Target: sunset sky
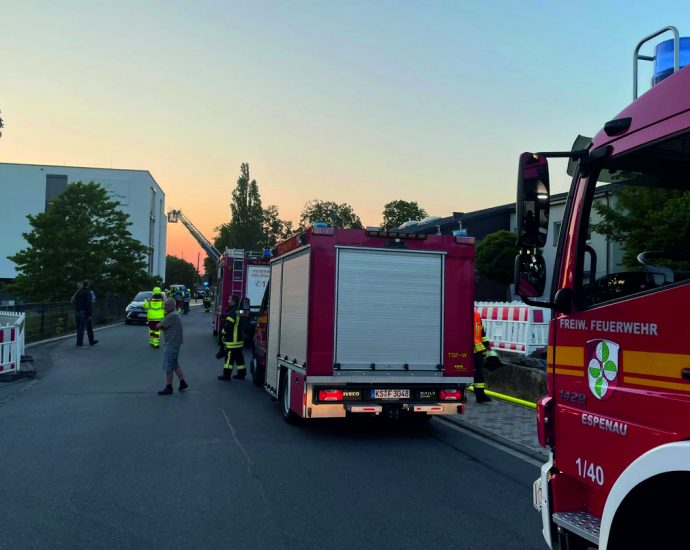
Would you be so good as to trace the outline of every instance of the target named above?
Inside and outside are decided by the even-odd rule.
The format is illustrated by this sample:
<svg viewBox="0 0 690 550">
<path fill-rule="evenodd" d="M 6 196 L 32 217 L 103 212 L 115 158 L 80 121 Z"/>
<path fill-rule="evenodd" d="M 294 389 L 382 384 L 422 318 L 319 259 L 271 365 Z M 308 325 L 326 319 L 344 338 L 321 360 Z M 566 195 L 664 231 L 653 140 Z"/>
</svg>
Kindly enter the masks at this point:
<svg viewBox="0 0 690 550">
<path fill-rule="evenodd" d="M 0 141 L 0 162 L 148 169 L 166 193 L 167 208 L 181 209 L 211 239 L 218 224 L 228 221 L 230 197 L 242 162 L 248 162 L 265 204 L 277 204 L 282 217 L 296 220 L 305 202 L 314 198 L 350 203 L 366 225 L 379 225 L 384 203 L 397 199 L 416 200 L 433 216 L 514 202 L 518 155 L 524 150 L 569 149 L 577 133 L 591 135 L 632 100 L 632 51 L 641 37 L 672 23 L 685 35 L 690 34 L 687 2 L 675 1 L 661 3 L 625 1 L 361 1 L 134 1 L 0 0 L 0 109 L 6 126 Z M 180 224 L 169 226 L 167 252 L 195 262 L 199 247 Z M 554 192 L 568 188 L 563 165 L 552 164 Z M 642 83 L 648 84 L 650 70 L 644 68 Z"/>
</svg>

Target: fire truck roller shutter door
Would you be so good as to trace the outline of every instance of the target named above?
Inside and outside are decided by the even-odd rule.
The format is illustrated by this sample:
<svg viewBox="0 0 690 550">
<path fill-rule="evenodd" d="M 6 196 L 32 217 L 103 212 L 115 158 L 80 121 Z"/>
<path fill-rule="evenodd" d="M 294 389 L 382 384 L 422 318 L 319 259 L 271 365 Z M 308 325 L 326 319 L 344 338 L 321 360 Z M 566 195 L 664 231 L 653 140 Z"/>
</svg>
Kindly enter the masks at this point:
<svg viewBox="0 0 690 550">
<path fill-rule="evenodd" d="M 444 256 L 440 253 L 343 247 L 338 250 L 338 268 L 336 314 L 336 360 L 343 370 L 369 369 L 373 363 L 376 370 L 404 370 L 406 365 L 409 370 L 436 370 L 442 359 Z"/>
</svg>

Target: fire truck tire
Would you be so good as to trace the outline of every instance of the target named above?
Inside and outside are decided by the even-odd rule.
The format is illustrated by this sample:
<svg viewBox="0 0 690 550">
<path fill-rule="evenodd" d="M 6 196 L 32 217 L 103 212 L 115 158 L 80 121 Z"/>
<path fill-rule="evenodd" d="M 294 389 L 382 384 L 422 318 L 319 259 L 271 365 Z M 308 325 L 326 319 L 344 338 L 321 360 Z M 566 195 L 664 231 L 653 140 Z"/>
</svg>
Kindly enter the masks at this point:
<svg viewBox="0 0 690 550">
<path fill-rule="evenodd" d="M 284 420 L 289 424 L 297 424 L 299 421 L 299 416 L 290 409 L 290 401 L 291 377 L 289 372 L 284 372 L 281 377 L 281 394 L 282 412 Z"/>
<path fill-rule="evenodd" d="M 252 376 L 252 380 L 255 386 L 259 387 L 263 387 L 265 380 L 265 368 L 259 365 L 256 357 L 253 357 L 250 364 L 250 369 Z"/>
</svg>

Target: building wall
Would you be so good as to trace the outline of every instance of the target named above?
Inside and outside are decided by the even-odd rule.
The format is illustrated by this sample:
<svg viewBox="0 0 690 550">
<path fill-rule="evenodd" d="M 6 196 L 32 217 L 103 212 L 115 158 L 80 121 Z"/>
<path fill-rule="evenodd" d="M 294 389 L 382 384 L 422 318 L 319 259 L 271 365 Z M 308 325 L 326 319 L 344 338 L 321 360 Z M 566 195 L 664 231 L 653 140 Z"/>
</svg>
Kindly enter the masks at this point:
<svg viewBox="0 0 690 550">
<path fill-rule="evenodd" d="M 166 238 L 165 194 L 148 171 L 17 164 L 0 163 L 0 184 L 4 207 L 0 216 L 0 279 L 14 278 L 16 274 L 15 266 L 7 257 L 28 246 L 22 235 L 31 229 L 26 216 L 46 211 L 47 180 L 50 180 L 53 191 L 59 190 L 61 178 L 56 176 L 67 176 L 67 183 L 82 182 L 87 183 L 92 181 L 105 187 L 112 199 L 119 202 L 121 210 L 128 214 L 132 223 L 129 229 L 134 238 L 146 246 L 151 246 L 153 250 L 149 260 L 149 273 L 165 278 Z"/>
</svg>

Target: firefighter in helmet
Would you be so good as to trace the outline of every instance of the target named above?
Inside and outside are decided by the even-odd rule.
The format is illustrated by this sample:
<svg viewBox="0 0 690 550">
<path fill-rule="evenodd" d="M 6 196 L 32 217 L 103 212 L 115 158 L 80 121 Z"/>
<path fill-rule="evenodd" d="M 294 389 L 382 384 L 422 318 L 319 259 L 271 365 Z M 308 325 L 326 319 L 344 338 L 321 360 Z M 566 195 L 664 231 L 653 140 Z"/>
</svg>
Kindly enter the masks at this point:
<svg viewBox="0 0 690 550">
<path fill-rule="evenodd" d="M 489 370 L 494 370 L 502 365 L 496 352 L 492 350 L 489 340 L 485 333 L 482 323 L 480 314 L 475 310 L 474 315 L 474 391 L 477 403 L 483 403 L 490 402 L 491 398 L 485 393 L 486 386 L 484 372 L 485 367 Z"/>
<path fill-rule="evenodd" d="M 158 328 L 158 324 L 165 316 L 164 305 L 164 299 L 160 287 L 155 287 L 153 289 L 151 298 L 145 300 L 143 306 L 147 313 L 147 322 L 149 329 L 149 344 L 157 350 L 160 346 L 160 329 Z"/>
<path fill-rule="evenodd" d="M 204 290 L 203 299 L 203 304 L 204 310 L 205 312 L 209 312 L 211 308 L 212 298 L 211 292 L 208 288 Z"/>
<path fill-rule="evenodd" d="M 230 381 L 234 365 L 238 366 L 234 378 L 242 380 L 246 377 L 246 369 L 243 352 L 244 344 L 244 331 L 243 329 L 244 321 L 238 308 L 240 299 L 237 295 L 231 295 L 228 301 L 229 308 L 221 332 L 221 348 L 217 355 L 217 358 L 224 358 L 223 374 L 217 377 L 221 380 Z"/>
</svg>

